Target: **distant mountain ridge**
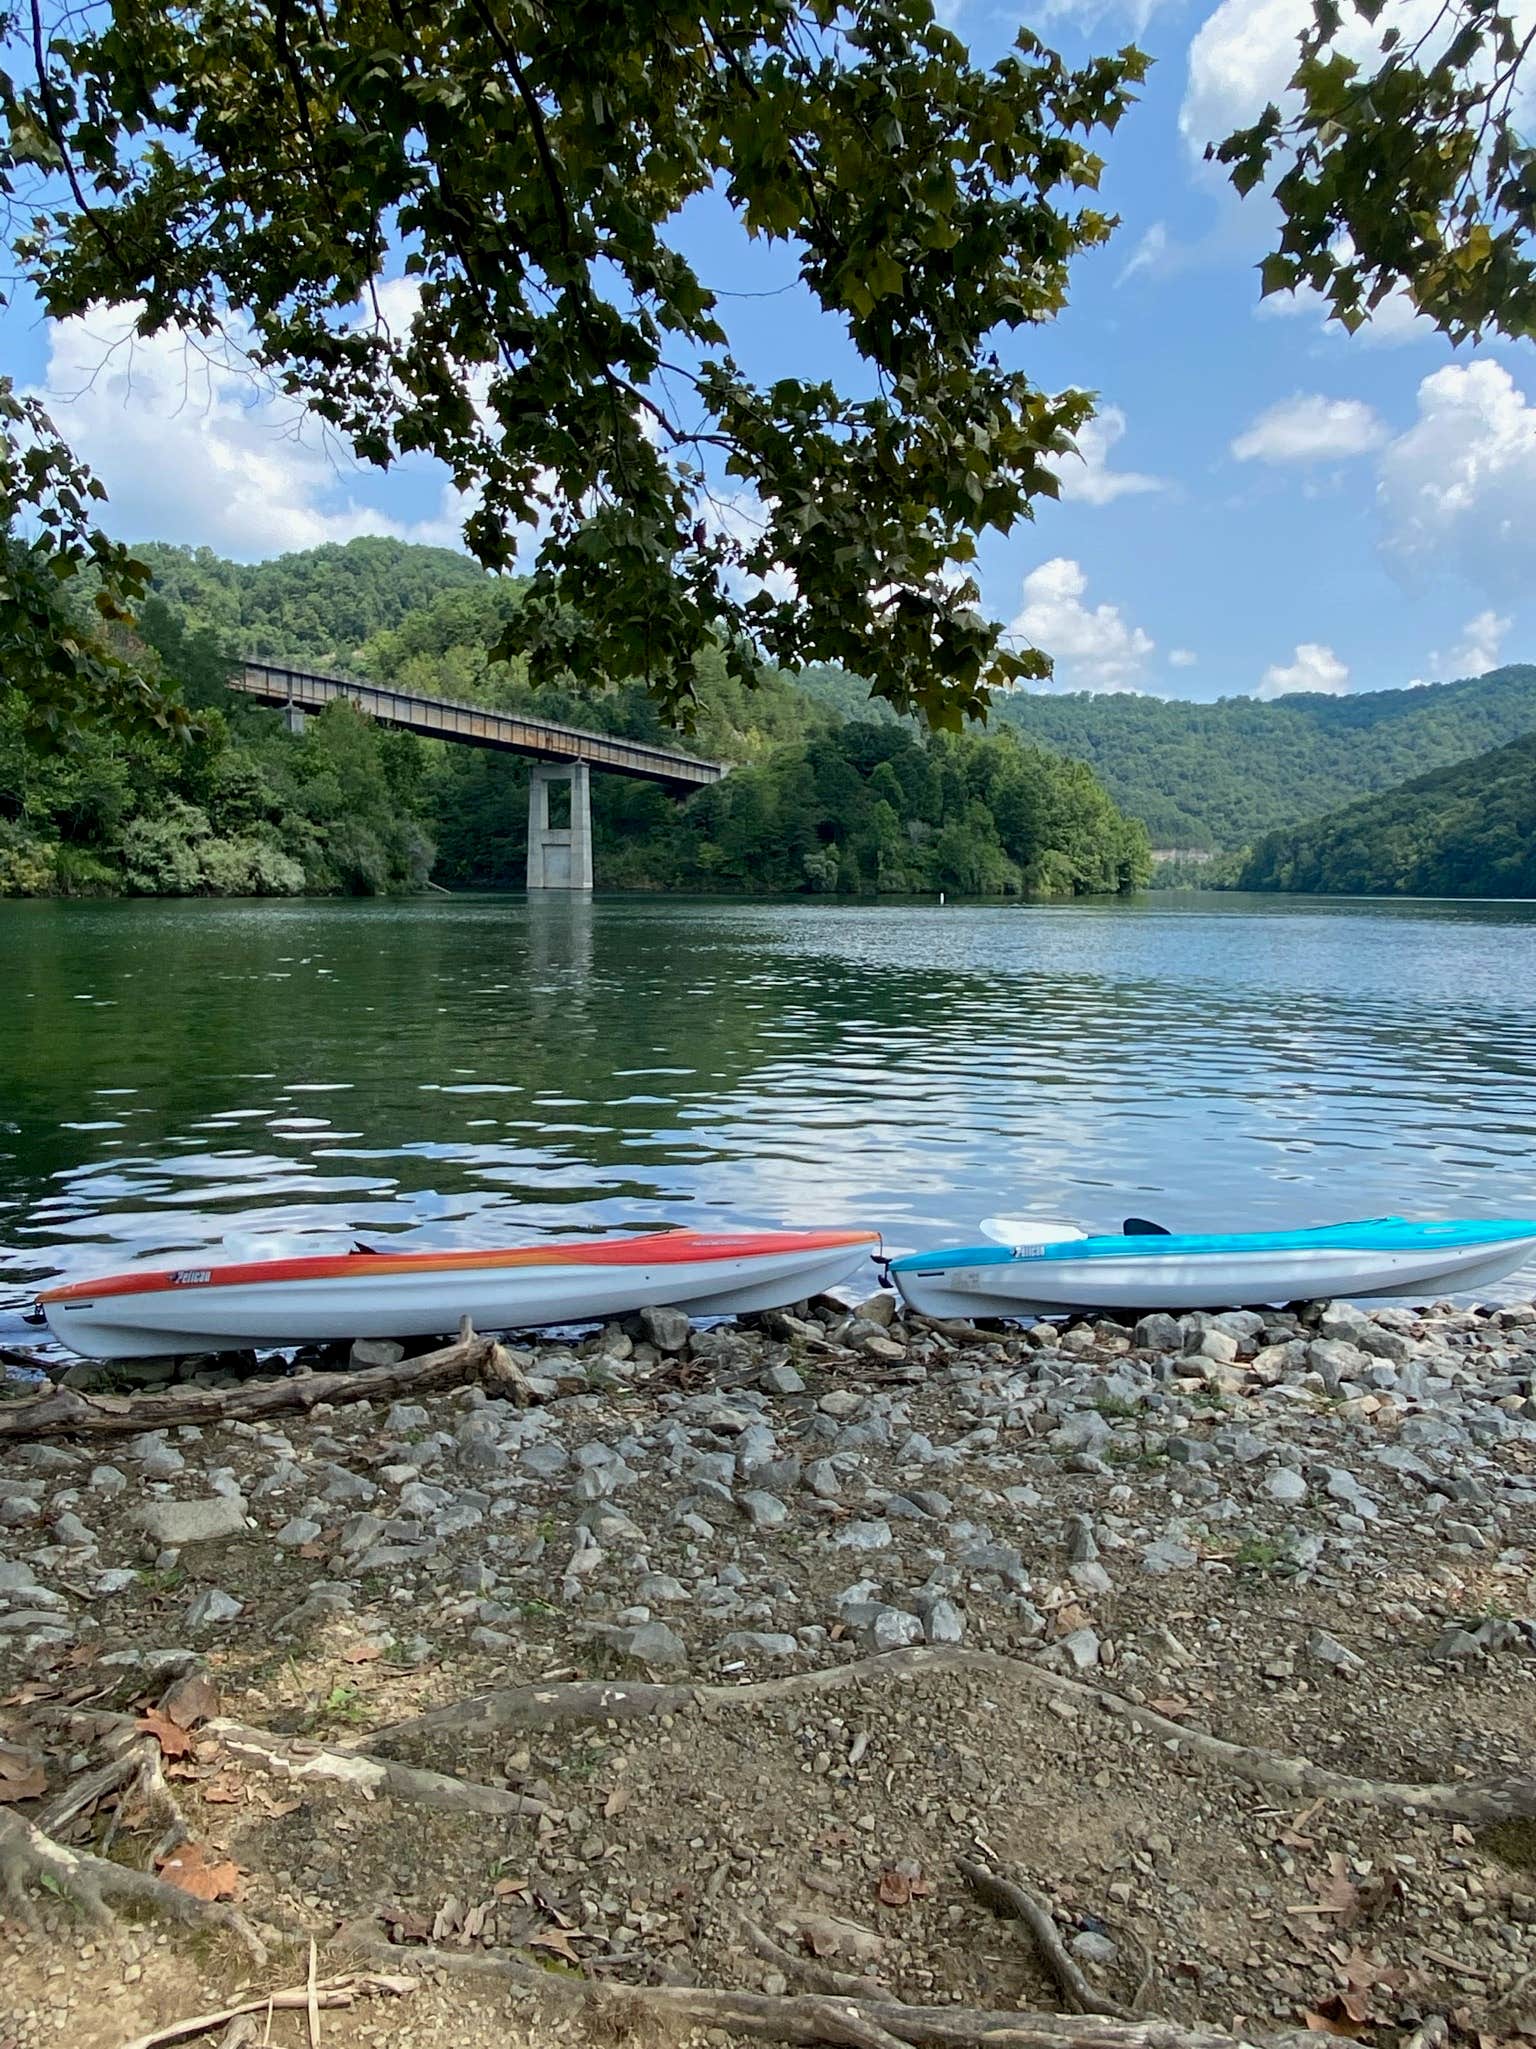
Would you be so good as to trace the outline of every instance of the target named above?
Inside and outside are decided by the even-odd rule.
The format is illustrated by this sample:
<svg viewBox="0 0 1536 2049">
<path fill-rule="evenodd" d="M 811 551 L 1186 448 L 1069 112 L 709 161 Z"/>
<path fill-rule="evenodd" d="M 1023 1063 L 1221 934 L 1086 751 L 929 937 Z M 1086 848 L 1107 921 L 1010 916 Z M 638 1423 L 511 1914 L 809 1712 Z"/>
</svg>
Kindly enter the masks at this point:
<svg viewBox="0 0 1536 2049">
<path fill-rule="evenodd" d="M 1536 666 L 1513 665 L 1462 681 L 1336 697 L 1300 694 L 1268 702 L 1237 696 L 1204 703 L 1126 694 L 1015 694 L 995 701 L 989 725 L 1089 765 L 1123 809 L 1144 822 L 1154 847 L 1232 852 L 1415 775 L 1473 757 L 1536 731 Z M 402 679 L 450 695 L 463 692 L 455 668 L 437 658 L 449 641 L 494 640 L 507 587 L 457 551 L 367 536 L 246 565 L 223 560 L 211 552 L 151 543 L 137 550 L 153 566 L 157 590 L 177 611 L 253 658 L 375 674 L 393 638 L 402 663 L 420 642 L 423 674 Z M 837 719 L 886 723 L 897 717 L 883 699 L 869 700 L 863 680 L 835 668 L 815 667 L 796 677 L 770 675 L 740 716 L 786 732 L 804 717 L 804 699 Z"/>
<path fill-rule="evenodd" d="M 1409 777 L 1482 754 L 1536 730 L 1536 665 L 1509 665 L 1475 679 L 1341 696 L 1298 694 L 1267 702 L 1237 696 L 1204 703 L 1130 695 L 1017 693 L 995 705 L 990 723 L 1013 728 L 1039 745 L 1088 762 L 1122 807 L 1145 822 L 1154 847 L 1242 849 L 1264 835 L 1330 812 L 1358 797 L 1387 789 Z"/>
<path fill-rule="evenodd" d="M 1322 818 L 1260 840 L 1238 874 L 1239 888 L 1333 894 L 1469 897 L 1536 897 L 1536 733 L 1488 753 L 1408 780 L 1388 791 L 1357 801 Z"/>
</svg>

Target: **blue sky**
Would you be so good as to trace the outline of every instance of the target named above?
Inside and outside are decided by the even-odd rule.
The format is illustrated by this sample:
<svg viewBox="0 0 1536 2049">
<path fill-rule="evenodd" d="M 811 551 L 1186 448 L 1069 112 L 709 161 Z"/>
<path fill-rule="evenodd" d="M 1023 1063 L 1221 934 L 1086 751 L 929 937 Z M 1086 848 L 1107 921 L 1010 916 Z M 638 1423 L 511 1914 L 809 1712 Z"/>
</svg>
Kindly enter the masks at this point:
<svg viewBox="0 0 1536 2049">
<path fill-rule="evenodd" d="M 1044 386 L 1093 388 L 1103 409 L 1057 505 L 1042 503 L 1036 523 L 983 543 L 980 571 L 987 606 L 1056 656 L 1062 687 L 1129 688 L 1197 698 L 1292 689 L 1365 690 L 1478 672 L 1502 660 L 1536 659 L 1536 364 L 1527 345 L 1454 350 L 1399 304 L 1356 338 L 1325 326 L 1315 305 L 1260 308 L 1254 266 L 1266 247 L 1266 202 L 1239 203 L 1200 158 L 1199 143 L 1247 118 L 1282 82 L 1307 0 L 1178 0 L 1126 9 L 1089 0 L 1055 0 L 1029 21 L 1071 57 L 1138 39 L 1157 59 L 1141 101 L 1106 145 L 1105 203 L 1124 220 L 1110 246 L 1080 261 L 1067 314 L 1053 327 L 1002 344 Z M 210 362 L 165 342 L 127 347 L 110 320 L 51 328 L 19 300 L 0 321 L 0 367 L 47 395 L 59 426 L 109 486 L 112 524 L 124 537 L 202 543 L 247 560 L 372 530 L 453 545 L 460 512 L 441 472 L 416 459 L 385 475 L 359 469 L 224 360 Z M 691 211 L 686 238 L 706 283 L 728 290 L 789 290 L 758 300 L 723 300 L 734 347 L 750 373 L 842 369 L 849 350 L 795 288 L 792 254 L 743 244 L 721 205 Z M 1002 53 L 1022 16 L 989 0 L 952 0 L 945 14 L 982 62 Z M 1405 17 L 1433 0 L 1395 0 Z"/>
</svg>

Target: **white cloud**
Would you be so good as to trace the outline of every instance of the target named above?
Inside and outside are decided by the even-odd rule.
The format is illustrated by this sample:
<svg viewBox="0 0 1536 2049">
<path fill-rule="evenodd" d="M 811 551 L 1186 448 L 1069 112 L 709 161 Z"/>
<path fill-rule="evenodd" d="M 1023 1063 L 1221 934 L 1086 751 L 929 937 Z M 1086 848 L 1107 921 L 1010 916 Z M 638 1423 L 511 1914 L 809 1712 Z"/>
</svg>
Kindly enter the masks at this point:
<svg viewBox="0 0 1536 2049">
<path fill-rule="evenodd" d="M 1106 20 L 1123 23 L 1137 39 L 1144 34 L 1151 19 L 1166 0 L 1041 0 L 1032 17 L 1037 24 L 1068 22 L 1081 34 L 1089 34 Z"/>
<path fill-rule="evenodd" d="M 1161 268 L 1169 246 L 1169 236 L 1166 223 L 1159 220 L 1145 230 L 1117 277 L 1116 284 L 1123 284 L 1136 275 L 1142 273 L 1154 273 Z"/>
<path fill-rule="evenodd" d="M 1311 317 L 1326 331 L 1371 347 L 1390 347 L 1437 338 L 1439 331 L 1432 321 L 1421 315 L 1405 290 L 1398 286 L 1385 296 L 1351 338 L 1342 326 L 1331 323 L 1329 303 L 1323 294 L 1304 284 L 1289 292 L 1273 293 L 1256 301 L 1255 314 L 1260 319 Z M 1354 253 L 1352 240 L 1342 235 L 1330 247 L 1330 253 L 1338 262 L 1348 262 Z"/>
<path fill-rule="evenodd" d="M 1295 693 L 1346 694 L 1349 686 L 1349 670 L 1329 646 L 1317 643 L 1301 643 L 1296 646 L 1292 663 L 1270 665 L 1255 692 L 1257 699 L 1268 700 Z"/>
<path fill-rule="evenodd" d="M 1167 658 L 1170 666 L 1180 669 L 1186 669 L 1197 665 L 1198 655 L 1191 649 L 1176 647 L 1169 650 Z"/>
<path fill-rule="evenodd" d="M 1206 145 L 1255 120 L 1268 102 L 1281 101 L 1299 60 L 1298 36 L 1313 20 L 1312 0 L 1222 0 L 1194 35 L 1189 48 L 1186 90 L 1179 118 L 1185 141 L 1198 156 Z M 1394 0 L 1388 17 L 1373 24 L 1355 9 L 1346 8 L 1344 22 L 1330 49 L 1374 67 L 1380 62 L 1380 43 L 1386 19 L 1400 35 L 1402 49 L 1428 38 L 1420 63 L 1432 63 L 1461 25 L 1461 14 L 1436 0 Z M 1509 10 L 1521 35 L 1536 24 L 1534 0 L 1513 0 Z"/>
<path fill-rule="evenodd" d="M 1186 91 L 1179 118 L 1184 139 L 1196 153 L 1256 118 L 1268 102 L 1280 100 L 1299 60 L 1298 36 L 1312 21 L 1311 0 L 1222 0 L 1196 33 L 1189 47 Z M 1377 56 L 1383 30 L 1349 8 L 1331 48 L 1363 61 Z M 1431 29 L 1442 12 L 1440 0 L 1394 0 L 1390 18 L 1406 48 Z M 1528 11 L 1528 0 L 1516 0 L 1517 19 Z"/>
<path fill-rule="evenodd" d="M 1297 394 L 1266 409 L 1231 444 L 1231 452 L 1238 461 L 1257 460 L 1272 464 L 1308 463 L 1339 460 L 1368 453 L 1386 441 L 1387 429 L 1369 405 L 1355 399 L 1330 399 L 1318 394 Z"/>
<path fill-rule="evenodd" d="M 1163 480 L 1147 474 L 1112 470 L 1109 466 L 1110 452 L 1124 436 L 1127 424 L 1124 413 L 1116 407 L 1105 407 L 1083 425 L 1075 436 L 1077 455 L 1066 457 L 1058 473 L 1062 499 L 1100 506 L 1121 497 L 1164 489 Z"/>
<path fill-rule="evenodd" d="M 1447 651 L 1431 651 L 1427 661 L 1433 678 L 1448 680 L 1479 676 L 1498 666 L 1502 644 L 1512 625 L 1512 619 L 1489 608 L 1475 615 L 1464 627 L 1459 642 Z M 1409 687 L 1421 687 L 1432 678 L 1415 677 Z"/>
<path fill-rule="evenodd" d="M 1536 562 L 1536 410 L 1501 364 L 1484 359 L 1440 369 L 1420 381 L 1417 421 L 1383 450 L 1379 465 L 1378 497 L 1387 549 L 1408 571 L 1448 565 L 1459 568 L 1470 582 L 1495 594 L 1515 595 L 1527 588 Z"/>
<path fill-rule="evenodd" d="M 245 358 L 250 328 L 232 316 L 224 341 L 195 342 L 167 332 L 143 340 L 132 336 L 134 308 L 91 314 L 51 325 L 43 397 L 64 437 L 109 488 L 113 529 L 137 538 L 184 540 L 246 560 L 376 533 L 458 547 L 467 504 L 448 482 L 439 486 L 436 510 L 420 521 L 404 523 L 373 508 L 355 488 L 362 475 L 342 448 L 294 403 L 275 394 Z M 383 286 L 384 310 L 392 325 L 409 318 L 412 294 Z"/>
<path fill-rule="evenodd" d="M 1055 657 L 1057 686 L 1098 691 L 1134 690 L 1156 646 L 1144 629 L 1127 623 L 1118 607 L 1106 603 L 1090 608 L 1082 602 L 1087 590 L 1087 577 L 1075 559 L 1056 557 L 1040 565 L 1024 578 L 1022 607 L 1009 632 Z"/>
</svg>

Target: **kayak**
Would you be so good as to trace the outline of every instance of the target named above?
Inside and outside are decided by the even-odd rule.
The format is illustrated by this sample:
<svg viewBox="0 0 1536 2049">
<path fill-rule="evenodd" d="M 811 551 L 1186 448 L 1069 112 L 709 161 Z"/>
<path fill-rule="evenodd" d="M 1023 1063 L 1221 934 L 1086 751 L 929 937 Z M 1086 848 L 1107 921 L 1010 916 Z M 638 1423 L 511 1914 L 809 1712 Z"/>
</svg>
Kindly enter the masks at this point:
<svg viewBox="0 0 1536 2049">
<path fill-rule="evenodd" d="M 1536 1255 L 1536 1220 L 1416 1222 L 1389 1217 L 1293 1231 L 1177 1236 L 1131 1220 L 1127 1234 L 1091 1236 L 1055 1223 L 1043 1224 L 1031 1242 L 1028 1219 L 1012 1220 L 1019 1242 L 915 1253 L 890 1261 L 890 1272 L 910 1308 L 934 1317 L 1012 1317 L 1073 1309 L 1150 1310 L 1222 1309 L 1312 1299 L 1383 1298 L 1472 1291 L 1502 1280 Z"/>
<path fill-rule="evenodd" d="M 650 1306 L 674 1306 L 701 1316 L 728 1316 L 793 1303 L 834 1285 L 879 1245 L 878 1233 L 860 1230 L 722 1232 L 676 1230 L 631 1237 L 567 1239 L 493 1250 L 377 1252 L 361 1248 L 348 1253 L 161 1271 L 135 1270 L 42 1291 L 37 1305 L 55 1339 L 94 1359 L 168 1355 L 338 1339 L 407 1337 L 452 1330 L 465 1315 L 482 1331 L 604 1320 Z"/>
</svg>

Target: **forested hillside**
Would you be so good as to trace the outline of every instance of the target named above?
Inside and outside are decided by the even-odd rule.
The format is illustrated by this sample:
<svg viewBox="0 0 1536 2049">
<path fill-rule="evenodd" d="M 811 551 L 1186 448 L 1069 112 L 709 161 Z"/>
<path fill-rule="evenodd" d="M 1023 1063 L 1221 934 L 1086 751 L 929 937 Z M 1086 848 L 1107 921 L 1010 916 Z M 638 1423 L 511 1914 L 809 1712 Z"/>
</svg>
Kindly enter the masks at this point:
<svg viewBox="0 0 1536 2049">
<path fill-rule="evenodd" d="M 1245 848 L 1263 834 L 1324 814 L 1362 794 L 1386 789 L 1410 775 L 1453 764 L 1536 730 L 1536 667 L 1519 664 L 1456 683 L 1343 696 L 1297 695 L 1266 702 L 1237 696 L 1203 704 L 1124 694 L 1014 694 L 994 707 L 992 728 L 1011 728 L 1037 744 L 1090 763 L 1120 805 L 1145 822 L 1155 848 Z"/>
<path fill-rule="evenodd" d="M 0 894 L 110 892 L 225 894 L 409 890 L 428 878 L 462 888 L 522 885 L 528 769 L 518 760 L 383 730 L 336 704 L 295 739 L 275 715 L 226 690 L 223 680 L 236 653 L 290 660 L 646 739 L 666 739 L 738 765 L 725 783 L 682 803 L 653 786 L 602 775 L 593 781 L 595 857 L 599 886 L 778 892 L 1100 893 L 1134 886 L 1148 875 L 1147 839 L 1082 764 L 1057 759 L 1012 734 L 921 739 L 911 723 L 865 715 L 862 686 L 833 670 L 812 678 L 814 695 L 773 672 L 748 689 L 711 653 L 696 665 L 697 712 L 689 735 L 668 734 L 640 685 L 608 693 L 530 688 L 523 667 L 487 656 L 520 592 L 449 552 L 369 539 L 245 567 L 200 551 L 150 548 L 157 586 L 126 649 L 199 715 L 193 743 L 89 733 L 71 753 L 38 754 L 24 734 L 15 697 L 0 690 Z"/>
<path fill-rule="evenodd" d="M 1239 874 L 1240 888 L 1318 893 L 1490 897 L 1536 897 L 1536 734 L 1491 752 L 1412 779 L 1383 794 L 1357 802 L 1309 825 L 1269 836 L 1257 845 Z"/>
<path fill-rule="evenodd" d="M 223 645 L 248 658 L 354 672 L 364 645 L 445 593 L 486 585 L 485 573 L 462 553 L 371 536 L 246 565 L 224 560 L 208 548 L 189 549 L 153 543 L 137 546 L 133 552 L 153 570 L 156 591 L 189 626 L 211 628 Z"/>
</svg>

